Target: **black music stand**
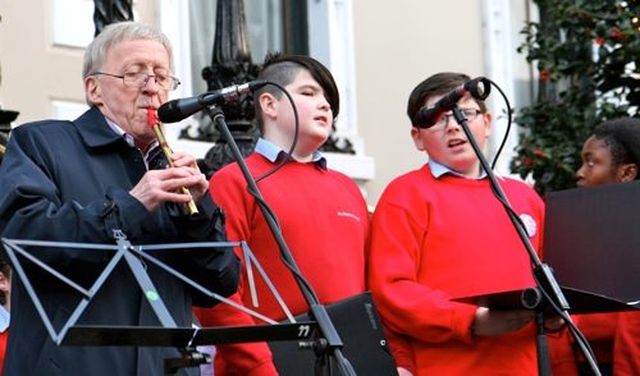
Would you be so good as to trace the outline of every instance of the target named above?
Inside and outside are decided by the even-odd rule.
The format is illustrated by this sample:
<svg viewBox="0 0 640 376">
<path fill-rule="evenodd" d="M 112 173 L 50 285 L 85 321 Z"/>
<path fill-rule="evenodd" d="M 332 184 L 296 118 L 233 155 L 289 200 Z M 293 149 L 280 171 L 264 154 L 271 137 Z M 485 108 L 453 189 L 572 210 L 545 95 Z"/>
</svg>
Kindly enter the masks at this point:
<svg viewBox="0 0 640 376">
<path fill-rule="evenodd" d="M 545 301 L 537 287 L 533 286 L 525 289 L 498 292 L 466 297 L 454 298 L 453 301 L 472 304 L 493 309 L 513 310 L 514 309 L 542 309 L 546 315 L 552 316 L 557 313 L 549 306 L 545 305 Z M 633 305 L 617 300 L 613 298 L 568 287 L 561 286 L 563 294 L 571 306 L 571 313 L 576 314 L 628 311 L 639 309 Z"/>
<path fill-rule="evenodd" d="M 241 242 L 211 242 L 158 245 L 132 246 L 120 230 L 114 230 L 114 236 L 118 245 L 20 240 L 2 238 L 2 243 L 11 262 L 15 274 L 19 277 L 38 312 L 51 338 L 57 345 L 74 346 L 146 346 L 177 347 L 184 356 L 180 358 L 165 359 L 165 374 L 172 374 L 182 367 L 195 367 L 211 361 L 210 356 L 196 351 L 196 346 L 227 343 L 289 340 L 309 340 L 315 332 L 315 324 L 311 322 L 278 323 L 268 319 L 272 324 L 243 327 L 208 328 L 178 327 L 153 284 L 140 259 L 154 264 L 204 294 L 231 305 L 238 304 L 208 290 L 146 252 L 152 250 L 161 250 L 242 246 Z M 118 326 L 104 326 L 76 325 L 91 301 L 120 262 L 126 263 L 142 290 L 160 323 L 160 327 Z M 90 288 L 85 288 L 40 260 L 22 246 L 111 251 L 115 252 Z M 60 330 L 56 330 L 21 263 L 19 256 L 29 261 L 39 268 L 47 272 L 80 294 L 82 298 Z"/>
<path fill-rule="evenodd" d="M 536 305 L 531 307 L 536 309 L 536 325 L 537 329 L 536 346 L 538 361 L 538 373 L 542 376 L 551 375 L 551 366 L 549 356 L 548 345 L 544 325 L 545 306 L 552 307 L 555 312 L 564 319 L 572 333 L 580 334 L 569 314 L 570 305 L 562 289 L 557 282 L 552 270 L 548 264 L 542 262 L 530 241 L 525 226 L 513 210 L 492 169 L 469 128 L 467 120 L 459 106 L 455 104 L 451 110 L 455 119 L 462 128 L 480 163 L 481 168 L 486 172 L 491 188 L 496 198 L 502 205 L 531 260 L 533 278 L 537 285 L 526 291 L 535 291 L 539 299 L 535 300 Z M 577 335 L 577 344 L 585 356 L 590 367 L 598 376 L 600 375 L 597 365 L 592 353 L 582 339 L 583 335 Z M 489 86 L 485 87 L 488 95 Z"/>
<path fill-rule="evenodd" d="M 634 311 L 640 309 L 640 288 L 636 282 L 640 273 L 640 232 L 632 225 L 640 212 L 640 180 L 622 184 L 612 184 L 593 187 L 550 192 L 546 198 L 544 250 L 546 260 L 560 283 L 560 287 L 571 308 L 569 313 L 576 314 Z M 499 292 L 483 295 L 458 298 L 453 300 L 495 309 L 542 309 L 546 315 L 555 315 L 554 311 L 545 303 L 536 287 L 521 290 Z"/>
</svg>

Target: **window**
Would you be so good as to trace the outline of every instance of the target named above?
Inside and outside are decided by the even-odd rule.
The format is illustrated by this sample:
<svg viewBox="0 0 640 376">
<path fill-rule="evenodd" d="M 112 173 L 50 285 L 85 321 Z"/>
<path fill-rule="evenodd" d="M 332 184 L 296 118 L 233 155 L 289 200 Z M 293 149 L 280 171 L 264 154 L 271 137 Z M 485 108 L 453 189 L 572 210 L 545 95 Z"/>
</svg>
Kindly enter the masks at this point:
<svg viewBox="0 0 640 376">
<path fill-rule="evenodd" d="M 341 112 L 336 125 L 336 137 L 347 140 L 354 146 L 357 156 L 367 161 L 358 161 L 353 173 L 348 174 L 365 180 L 373 177 L 373 161 L 363 156 L 363 144 L 358 135 L 357 128 L 352 26 L 353 22 L 351 0 L 244 0 L 248 43 L 254 63 L 260 64 L 268 51 L 309 54 L 323 63 L 332 71 L 340 90 L 341 98 Z M 202 68 L 210 65 L 215 33 L 216 11 L 216 1 L 192 1 L 160 0 L 160 23 L 163 30 L 174 42 L 176 61 L 176 74 L 184 84 L 176 92 L 172 92 L 172 97 L 187 97 L 207 92 L 207 85 L 201 75 Z M 179 126 L 167 131 L 167 137 L 177 139 L 180 132 Z M 191 144 L 190 148 L 202 156 L 211 145 L 203 145 L 201 151 Z M 194 119 L 186 119 L 185 126 L 195 124 Z M 350 164 L 341 157 L 338 163 L 344 166 Z M 350 170 L 348 166 L 339 170 Z"/>
<path fill-rule="evenodd" d="M 307 53 L 321 61 L 331 69 L 341 91 L 341 113 L 337 126 L 338 136 L 349 138 L 358 150 L 357 131 L 353 49 L 351 1 L 343 0 L 316 0 L 304 2 L 297 0 L 244 0 L 248 42 L 254 63 L 260 64 L 268 51 L 281 51 L 295 53 Z M 214 39 L 216 16 L 216 1 L 197 1 L 181 2 L 169 0 L 162 0 L 161 5 L 161 24 L 163 29 L 174 42 L 175 52 L 177 59 L 177 75 L 185 85 L 181 85 L 182 92 L 175 93 L 176 96 L 191 96 L 207 91 L 206 83 L 201 76 L 202 68 L 210 65 Z M 187 31 L 181 25 L 190 25 Z"/>
</svg>

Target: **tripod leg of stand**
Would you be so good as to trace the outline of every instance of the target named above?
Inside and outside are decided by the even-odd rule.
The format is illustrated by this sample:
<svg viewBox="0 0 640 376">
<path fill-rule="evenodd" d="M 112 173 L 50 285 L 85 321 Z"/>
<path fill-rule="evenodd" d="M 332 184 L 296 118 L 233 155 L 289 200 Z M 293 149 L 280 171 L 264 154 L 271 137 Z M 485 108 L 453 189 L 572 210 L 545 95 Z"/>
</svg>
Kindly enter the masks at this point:
<svg viewBox="0 0 640 376">
<path fill-rule="evenodd" d="M 186 349 L 181 349 L 182 357 L 165 359 L 164 366 L 164 376 L 173 376 L 177 375 L 178 371 L 183 368 L 187 368 L 198 367 L 204 364 L 212 364 L 212 359 L 210 355 L 201 352 L 193 348 L 184 348 Z"/>
<path fill-rule="evenodd" d="M 331 358 L 326 354 L 316 357 L 314 372 L 314 376 L 332 376 L 332 369 Z"/>
<path fill-rule="evenodd" d="M 538 374 L 541 376 L 551 376 L 551 369 L 549 352 L 549 348 L 547 338 L 545 333 L 544 318 L 544 314 L 542 309 L 536 310 L 536 325 L 537 329 L 536 342 L 537 348 L 538 370 Z"/>
</svg>

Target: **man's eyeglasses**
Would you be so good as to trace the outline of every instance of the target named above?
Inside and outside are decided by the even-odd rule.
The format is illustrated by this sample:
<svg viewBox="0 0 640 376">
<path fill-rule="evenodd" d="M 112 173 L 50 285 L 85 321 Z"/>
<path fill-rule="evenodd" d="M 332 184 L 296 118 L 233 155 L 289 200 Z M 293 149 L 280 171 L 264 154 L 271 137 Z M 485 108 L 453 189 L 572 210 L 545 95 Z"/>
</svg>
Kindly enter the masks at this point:
<svg viewBox="0 0 640 376">
<path fill-rule="evenodd" d="M 452 114 L 442 114 L 432 127 L 428 128 L 431 131 L 439 131 L 444 129 L 448 123 L 450 118 L 455 116 Z M 462 114 L 463 114 L 467 121 L 473 121 L 483 112 L 477 109 L 470 109 L 461 109 Z"/>
<path fill-rule="evenodd" d="M 124 85 L 140 89 L 146 85 L 150 78 L 154 78 L 156 84 L 165 90 L 172 91 L 176 89 L 180 83 L 179 79 L 170 75 L 158 74 L 153 75 L 142 72 L 129 72 L 119 75 L 103 72 L 96 72 L 91 75 L 103 75 L 121 79 L 123 80 Z"/>
</svg>

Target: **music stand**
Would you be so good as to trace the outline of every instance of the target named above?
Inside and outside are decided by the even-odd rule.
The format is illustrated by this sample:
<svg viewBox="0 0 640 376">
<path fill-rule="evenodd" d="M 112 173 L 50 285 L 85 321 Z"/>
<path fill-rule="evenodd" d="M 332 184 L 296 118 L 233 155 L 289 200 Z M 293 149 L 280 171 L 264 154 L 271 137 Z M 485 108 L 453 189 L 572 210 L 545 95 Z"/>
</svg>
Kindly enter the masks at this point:
<svg viewBox="0 0 640 376">
<path fill-rule="evenodd" d="M 544 299 L 544 304 L 553 307 L 554 311 L 563 318 L 572 333 L 579 333 L 568 313 L 570 306 L 549 265 L 542 262 L 530 241 L 525 226 L 513 210 L 506 195 L 502 189 L 498 181 L 468 125 L 468 121 L 459 106 L 455 104 L 451 110 L 456 121 L 459 124 L 478 158 L 481 167 L 486 174 L 495 197 L 502 205 L 531 260 L 533 276 L 536 283 L 535 290 L 540 296 L 540 302 Z M 544 326 L 545 309 L 536 309 L 536 323 L 537 329 L 536 346 L 538 361 L 538 374 L 544 376 L 552 374 L 547 341 Z M 580 347 L 592 370 L 599 376 L 597 364 L 593 355 L 581 340 L 582 336 L 578 336 L 576 344 Z M 488 90 L 491 86 L 487 86 L 484 90 Z M 539 304 L 536 308 L 542 308 Z"/>
<path fill-rule="evenodd" d="M 533 286 L 525 289 L 504 291 L 473 296 L 455 298 L 451 300 L 471 304 L 487 308 L 505 310 L 524 309 L 535 309 L 542 308 L 547 315 L 555 315 L 555 311 L 549 305 L 544 305 L 545 301 L 537 287 Z M 612 298 L 568 287 L 561 286 L 562 292 L 569 303 L 571 307 L 571 313 L 578 314 L 614 312 L 636 310 L 635 306 L 626 303 Z"/>
<path fill-rule="evenodd" d="M 149 250 L 160 250 L 241 246 L 241 242 L 212 242 L 135 246 L 131 245 L 122 231 L 114 229 L 114 237 L 118 245 L 20 240 L 2 238 L 2 243 L 11 262 L 15 274 L 20 278 L 42 321 L 51 338 L 57 345 L 74 346 L 148 346 L 177 347 L 184 356 L 180 358 L 165 359 L 165 370 L 167 374 L 175 373 L 179 367 L 193 367 L 211 361 L 209 357 L 195 350 L 195 346 L 223 343 L 293 340 L 307 340 L 314 334 L 315 324 L 311 322 L 278 323 L 265 317 L 269 325 L 241 327 L 209 328 L 179 327 L 169 312 L 142 263 L 141 259 L 154 264 L 204 294 L 223 302 L 246 309 L 220 295 L 205 288 L 147 252 Z M 76 325 L 91 301 L 120 262 L 126 263 L 133 275 L 161 325 L 157 327 L 86 325 Z M 113 255 L 108 261 L 105 267 L 89 288 L 85 288 L 48 265 L 21 246 L 28 246 L 73 249 L 113 251 Z M 57 279 L 80 294 L 82 298 L 60 330 L 56 330 L 18 256 L 20 256 Z"/>
</svg>

